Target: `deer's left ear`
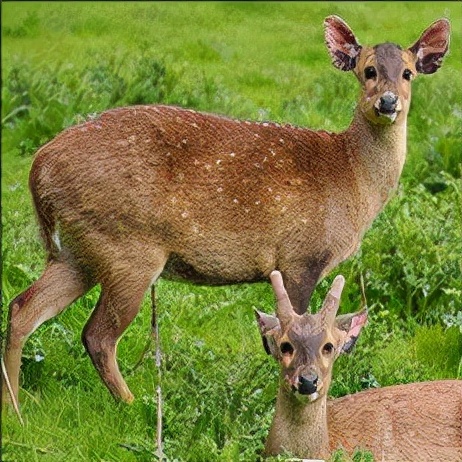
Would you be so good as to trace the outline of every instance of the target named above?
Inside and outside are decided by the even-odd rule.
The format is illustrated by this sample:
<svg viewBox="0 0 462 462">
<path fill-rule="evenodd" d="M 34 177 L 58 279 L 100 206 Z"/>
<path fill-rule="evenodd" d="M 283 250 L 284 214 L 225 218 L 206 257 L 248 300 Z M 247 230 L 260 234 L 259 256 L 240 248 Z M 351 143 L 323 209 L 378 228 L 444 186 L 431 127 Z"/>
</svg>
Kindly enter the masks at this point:
<svg viewBox="0 0 462 462">
<path fill-rule="evenodd" d="M 336 318 L 335 325 L 337 328 L 345 333 L 345 335 L 341 349 L 341 353 L 349 353 L 353 348 L 357 340 L 362 329 L 367 323 L 367 309 L 364 309 L 359 312 L 352 314 L 341 315 Z"/>
<path fill-rule="evenodd" d="M 416 69 L 419 73 L 426 74 L 431 74 L 437 71 L 442 64 L 442 60 L 447 51 L 449 46 L 450 24 L 447 19 L 440 19 L 429 26 L 422 34 L 415 44 L 410 47 L 409 51 L 415 55 L 416 59 Z"/>
<path fill-rule="evenodd" d="M 255 309 L 255 314 L 262 339 L 263 345 L 267 354 L 276 355 L 276 345 L 274 335 L 280 332 L 280 324 L 279 319 L 275 316 L 266 314 L 266 313 L 256 310 Z"/>
</svg>

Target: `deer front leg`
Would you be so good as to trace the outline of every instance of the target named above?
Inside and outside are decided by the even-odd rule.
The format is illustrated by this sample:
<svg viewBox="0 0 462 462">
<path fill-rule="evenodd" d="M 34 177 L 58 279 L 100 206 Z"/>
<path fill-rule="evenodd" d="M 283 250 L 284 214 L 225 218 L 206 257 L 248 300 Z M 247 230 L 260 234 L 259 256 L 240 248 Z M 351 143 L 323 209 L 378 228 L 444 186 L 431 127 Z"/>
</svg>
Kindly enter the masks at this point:
<svg viewBox="0 0 462 462">
<path fill-rule="evenodd" d="M 318 258 L 309 257 L 305 261 L 289 264 L 284 270 L 284 265 L 281 265 L 281 271 L 286 289 L 294 309 L 296 313 L 302 315 L 309 309 L 309 303 L 313 292 L 327 265 L 327 258 L 324 257 Z"/>
<path fill-rule="evenodd" d="M 116 358 L 116 351 L 117 341 L 132 321 L 138 312 L 144 295 L 147 289 L 152 282 L 152 274 L 140 265 L 137 269 L 131 268 L 130 273 L 118 274 L 116 279 L 107 280 L 101 284 L 102 289 L 99 301 L 84 329 L 82 336 L 83 343 L 92 361 L 102 380 L 115 399 L 131 403 L 134 398 L 120 372 Z M 155 273 L 156 277 L 161 273 L 162 264 Z"/>
</svg>

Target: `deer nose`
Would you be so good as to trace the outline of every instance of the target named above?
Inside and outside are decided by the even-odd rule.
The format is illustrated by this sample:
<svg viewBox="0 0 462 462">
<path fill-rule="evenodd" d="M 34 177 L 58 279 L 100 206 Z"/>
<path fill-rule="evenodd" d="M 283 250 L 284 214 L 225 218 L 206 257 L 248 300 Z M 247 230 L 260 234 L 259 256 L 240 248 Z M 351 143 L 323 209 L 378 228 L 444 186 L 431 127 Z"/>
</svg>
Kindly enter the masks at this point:
<svg viewBox="0 0 462 462">
<path fill-rule="evenodd" d="M 299 376 L 299 382 L 298 391 L 300 394 L 309 395 L 313 394 L 317 391 L 317 387 L 318 377 L 316 374 L 310 374 L 307 376 Z"/>
<path fill-rule="evenodd" d="M 391 92 L 386 92 L 380 99 L 379 111 L 385 113 L 391 113 L 395 111 L 396 109 L 396 104 L 398 100 L 398 97 Z"/>
</svg>

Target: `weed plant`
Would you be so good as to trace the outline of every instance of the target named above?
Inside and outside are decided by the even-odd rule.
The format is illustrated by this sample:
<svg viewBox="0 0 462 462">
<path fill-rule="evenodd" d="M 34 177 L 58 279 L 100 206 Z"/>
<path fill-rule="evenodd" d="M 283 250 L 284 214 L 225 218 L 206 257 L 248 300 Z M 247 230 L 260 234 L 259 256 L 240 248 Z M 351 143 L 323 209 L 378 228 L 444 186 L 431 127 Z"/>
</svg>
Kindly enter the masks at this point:
<svg viewBox="0 0 462 462">
<path fill-rule="evenodd" d="M 2 7 L 2 284 L 3 306 L 35 280 L 43 270 L 44 258 L 26 181 L 34 152 L 63 129 L 108 108 L 136 104 L 172 104 L 254 120 L 268 120 L 339 131 L 350 122 L 357 92 L 355 77 L 333 70 L 324 46 L 322 22 L 328 14 L 340 14 L 352 27 L 362 43 L 374 44 L 387 38 L 410 46 L 426 26 L 443 15 L 452 22 L 451 48 L 441 70 L 433 76 L 419 77 L 413 85 L 413 101 L 409 119 L 408 156 L 399 189 L 365 236 L 360 252 L 320 283 L 312 301 L 312 310 L 317 310 L 335 274 L 343 273 L 347 280 L 341 312 L 357 311 L 360 304 L 359 275 L 364 274 L 370 319 L 354 353 L 337 361 L 331 395 L 339 396 L 372 387 L 443 378 L 462 378 L 461 176 L 462 128 L 462 4 L 447 2 L 306 2 L 3 2 Z M 211 288 L 161 280 L 157 286 L 162 353 L 162 380 L 165 453 L 170 461 L 258 461 L 271 422 L 278 383 L 277 365 L 264 353 L 254 320 L 253 306 L 271 313 L 275 306 L 269 284 L 241 285 Z M 2 423 L 2 456 L 4 461 L 156 461 L 157 376 L 152 351 L 138 363 L 149 337 L 150 310 L 148 297 L 137 317 L 119 343 L 119 365 L 137 399 L 132 406 L 116 404 L 99 380 L 81 343 L 81 331 L 99 296 L 96 287 L 61 315 L 40 327 L 29 339 L 24 349 L 20 397 L 25 425 L 21 427 L 13 413 L 4 408 Z M 354 454 L 353 461 L 371 462 L 373 458 L 365 452 Z M 330 461 L 347 461 L 344 454 L 336 453 Z M 295 460 L 290 454 L 272 460 Z M 3 333 L 7 319 L 5 308 L 2 319 Z"/>
</svg>

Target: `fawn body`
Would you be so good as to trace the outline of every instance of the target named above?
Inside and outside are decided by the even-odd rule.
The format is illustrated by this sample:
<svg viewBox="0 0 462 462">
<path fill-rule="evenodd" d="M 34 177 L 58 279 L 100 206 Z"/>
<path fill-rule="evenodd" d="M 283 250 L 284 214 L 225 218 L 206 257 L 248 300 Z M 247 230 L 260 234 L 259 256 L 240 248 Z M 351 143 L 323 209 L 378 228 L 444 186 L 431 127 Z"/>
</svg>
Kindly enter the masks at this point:
<svg viewBox="0 0 462 462">
<path fill-rule="evenodd" d="M 276 410 L 265 448 L 266 455 L 276 455 L 285 451 L 302 458 L 327 458 L 335 449 L 343 449 L 352 454 L 355 449 L 369 450 L 377 462 L 454 462 L 462 460 L 462 380 L 444 380 L 393 386 L 369 390 L 332 400 L 327 400 L 333 364 L 338 355 L 351 349 L 366 321 L 367 315 L 365 311 L 354 314 L 335 317 L 343 284 L 342 277 L 337 277 L 321 311 L 315 315 L 298 316 L 293 310 L 278 271 L 271 275 L 278 302 L 277 318 L 257 312 L 260 329 L 267 349 L 281 364 L 281 383 L 276 403 Z"/>
<path fill-rule="evenodd" d="M 265 280 L 275 267 L 282 272 L 295 309 L 303 314 L 317 281 L 358 249 L 362 236 L 397 185 L 405 159 L 406 145 L 406 122 L 410 101 L 410 80 L 419 73 L 435 73 L 448 47 L 449 23 L 445 20 L 434 22 L 411 48 L 403 50 L 392 44 L 362 47 L 342 19 L 332 16 L 325 21 L 327 45 L 335 66 L 344 71 L 353 70 L 361 84 L 361 96 L 350 128 L 338 134 L 267 123 L 246 122 L 167 106 L 138 106 L 111 110 L 78 126 L 67 129 L 38 151 L 30 172 L 30 187 L 48 256 L 46 270 L 34 284 L 11 302 L 4 361 L 14 395 L 17 399 L 21 353 L 25 340 L 40 324 L 54 316 L 96 284 L 101 284 L 101 297 L 83 332 L 83 342 L 104 383 L 115 397 L 129 402 L 134 399 L 119 371 L 116 360 L 116 342 L 138 312 L 144 292 L 162 274 L 202 283 L 215 284 Z"/>
</svg>

